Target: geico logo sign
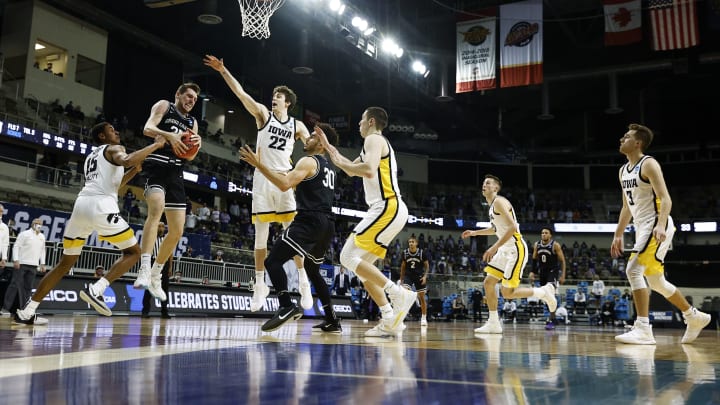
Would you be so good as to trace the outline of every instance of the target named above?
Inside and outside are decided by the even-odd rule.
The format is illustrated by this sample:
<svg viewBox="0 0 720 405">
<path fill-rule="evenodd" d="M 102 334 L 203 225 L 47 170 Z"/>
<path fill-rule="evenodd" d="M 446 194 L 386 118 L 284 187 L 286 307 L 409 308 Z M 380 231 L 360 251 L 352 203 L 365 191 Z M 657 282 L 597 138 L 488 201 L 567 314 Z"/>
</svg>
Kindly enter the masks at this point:
<svg viewBox="0 0 720 405">
<path fill-rule="evenodd" d="M 78 302 L 78 296 L 76 292 L 71 290 L 51 290 L 48 294 L 43 300 L 45 301 L 66 302 Z"/>
<path fill-rule="evenodd" d="M 333 308 L 336 313 L 351 313 L 352 311 L 351 307 L 348 305 L 333 305 Z"/>
</svg>

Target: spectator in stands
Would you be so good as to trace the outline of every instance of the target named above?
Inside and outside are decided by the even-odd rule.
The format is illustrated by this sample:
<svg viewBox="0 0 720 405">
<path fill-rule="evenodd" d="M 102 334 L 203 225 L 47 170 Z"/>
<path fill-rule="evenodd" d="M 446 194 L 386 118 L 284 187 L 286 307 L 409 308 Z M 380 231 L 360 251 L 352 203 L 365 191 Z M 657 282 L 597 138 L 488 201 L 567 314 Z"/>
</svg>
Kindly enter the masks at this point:
<svg viewBox="0 0 720 405">
<path fill-rule="evenodd" d="M 564 304 L 561 303 L 556 310 L 555 314 L 555 318 L 557 322 L 564 322 L 566 326 L 567 325 L 571 323 L 567 309 Z"/>
<path fill-rule="evenodd" d="M 474 322 L 482 322 L 482 312 L 481 312 L 483 300 L 483 296 L 482 291 L 477 287 L 473 292 L 471 297 L 472 301 L 473 319 Z"/>
<path fill-rule="evenodd" d="M 38 60 L 37 62 L 36 60 L 33 65 L 33 68 L 35 68 L 39 70 L 40 69 L 39 64 Z"/>
<path fill-rule="evenodd" d="M 218 230 L 220 227 L 220 211 L 217 206 L 214 206 L 211 212 L 210 219 L 212 221 L 213 225 L 213 229 Z"/>
<path fill-rule="evenodd" d="M 609 297 L 603 302 L 600 313 L 600 322 L 602 326 L 610 325 L 611 327 L 614 323 L 615 317 L 615 300 Z M 614 298 L 617 299 L 617 297 Z"/>
<path fill-rule="evenodd" d="M 182 272 L 180 271 L 176 271 L 174 275 L 170 280 L 171 281 L 176 283 L 180 283 L 183 282 L 182 277 Z"/>
<path fill-rule="evenodd" d="M 584 314 L 587 304 L 587 298 L 584 292 L 580 289 L 578 289 L 574 296 L 574 303 L 576 312 L 580 313 L 581 308 Z"/>
<path fill-rule="evenodd" d="M 48 62 L 45 69 L 43 70 L 46 72 L 53 73 L 53 64 L 50 62 Z"/>
<path fill-rule="evenodd" d="M 465 304 L 462 298 L 462 294 L 458 294 L 456 298 L 453 301 L 452 305 L 453 311 L 452 313 L 453 319 L 465 319 L 467 311 Z"/>
<path fill-rule="evenodd" d="M 600 279 L 598 275 L 593 275 L 593 282 L 591 292 L 595 301 L 595 305 L 598 306 L 600 305 L 602 297 L 604 296 L 605 287 L 604 282 Z"/>
<path fill-rule="evenodd" d="M 69 102 L 65 105 L 64 110 L 65 115 L 72 116 L 72 115 L 74 111 L 74 106 L 72 101 L 67 101 Z"/>
<path fill-rule="evenodd" d="M 507 299 L 504 303 L 501 316 L 504 321 L 509 321 L 516 322 L 516 318 L 517 306 L 513 299 Z"/>
<path fill-rule="evenodd" d="M 196 228 L 199 217 L 192 212 L 192 211 L 186 215 L 186 222 L 185 226 L 186 230 L 191 231 L 192 231 Z"/>
<path fill-rule="evenodd" d="M 136 197 L 133 192 L 131 188 L 128 188 L 124 196 L 123 197 L 123 210 L 127 213 L 129 214 L 132 208 L 133 203 L 136 199 Z"/>
<path fill-rule="evenodd" d="M 530 318 L 534 319 L 538 317 L 541 313 L 540 304 L 540 298 L 531 296 L 527 298 L 528 307 Z M 541 285 L 539 284 L 533 284 L 536 285 Z"/>
<path fill-rule="evenodd" d="M 207 205 L 207 203 L 203 203 L 202 207 L 197 208 L 197 216 L 200 222 L 208 222 L 210 219 L 211 212 Z"/>
<path fill-rule="evenodd" d="M 141 215 L 138 202 L 136 201 L 135 201 L 130 209 L 129 214 L 131 218 L 134 218 L 139 219 Z"/>
<path fill-rule="evenodd" d="M 193 258 L 194 256 L 193 250 L 192 246 L 188 245 L 185 251 L 182 255 L 182 257 L 187 258 Z"/>
<path fill-rule="evenodd" d="M 201 284 L 206 286 L 209 285 L 209 277 L 208 275 L 204 275 L 202 280 L 201 283 Z"/>
<path fill-rule="evenodd" d="M 228 226 L 231 219 L 231 217 L 229 213 L 225 210 L 223 210 L 220 214 L 219 223 L 220 221 L 220 231 L 224 233 L 228 232 Z"/>
<path fill-rule="evenodd" d="M 223 262 L 223 256 L 224 252 L 222 250 L 218 250 L 216 253 L 215 258 L 214 256 L 213 260 L 219 262 Z"/>
<path fill-rule="evenodd" d="M 229 208 L 229 214 L 231 218 L 232 221 L 239 221 L 241 213 L 240 208 L 240 207 L 237 201 L 233 200 L 230 205 Z"/>
<path fill-rule="evenodd" d="M 61 104 L 60 103 L 59 99 L 55 99 L 50 105 L 50 108 L 52 112 L 58 114 L 62 114 L 63 112 L 63 108 Z M 98 122 L 97 123 L 101 122 L 105 120 L 103 120 Z"/>
<path fill-rule="evenodd" d="M 105 270 L 103 266 L 102 265 L 98 265 L 95 269 L 94 276 L 95 279 L 99 279 L 103 277 L 105 274 Z"/>
</svg>

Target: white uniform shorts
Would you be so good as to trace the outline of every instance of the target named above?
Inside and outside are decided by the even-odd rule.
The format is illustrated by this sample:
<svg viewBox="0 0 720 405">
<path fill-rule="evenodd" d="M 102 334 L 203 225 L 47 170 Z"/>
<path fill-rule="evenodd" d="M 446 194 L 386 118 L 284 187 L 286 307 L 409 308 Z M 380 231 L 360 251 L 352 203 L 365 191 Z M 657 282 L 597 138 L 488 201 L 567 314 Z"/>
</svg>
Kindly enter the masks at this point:
<svg viewBox="0 0 720 405">
<path fill-rule="evenodd" d="M 637 263 L 645 267 L 644 275 L 664 274 L 664 260 L 666 255 L 672 244 L 672 240 L 675 232 L 675 227 L 672 217 L 668 216 L 666 230 L 666 238 L 663 242 L 658 244 L 657 239 L 651 234 L 655 225 L 655 221 L 639 225 L 635 224 L 635 243 L 632 250 L 631 259 L 637 255 Z"/>
<path fill-rule="evenodd" d="M 408 219 L 408 211 L 406 206 L 402 199 L 396 198 L 392 198 L 378 202 L 370 207 L 365 217 L 354 229 L 354 238 L 356 246 L 381 259 L 385 257 L 388 245 L 393 241 L 406 224 Z"/>
<path fill-rule="evenodd" d="M 284 192 L 279 189 L 262 175 L 257 169 L 253 177 L 252 221 L 254 223 L 258 220 L 262 222 L 290 222 L 294 218 L 296 211 L 296 206 L 294 190 L 290 189 Z"/>
<path fill-rule="evenodd" d="M 138 244 L 134 232 L 120 215 L 117 200 L 109 196 L 79 196 L 75 202 L 71 216 L 66 226 L 63 238 L 64 255 L 79 255 L 87 238 L 93 231 L 97 231 L 99 239 L 110 243 L 122 250 Z"/>
<path fill-rule="evenodd" d="M 523 271 L 528 261 L 528 251 L 527 244 L 519 233 L 515 233 L 512 238 L 510 243 L 508 243 L 499 248 L 497 252 L 492 258 L 485 268 L 486 273 L 502 281 L 502 285 L 509 288 L 517 288 L 520 283 Z"/>
</svg>

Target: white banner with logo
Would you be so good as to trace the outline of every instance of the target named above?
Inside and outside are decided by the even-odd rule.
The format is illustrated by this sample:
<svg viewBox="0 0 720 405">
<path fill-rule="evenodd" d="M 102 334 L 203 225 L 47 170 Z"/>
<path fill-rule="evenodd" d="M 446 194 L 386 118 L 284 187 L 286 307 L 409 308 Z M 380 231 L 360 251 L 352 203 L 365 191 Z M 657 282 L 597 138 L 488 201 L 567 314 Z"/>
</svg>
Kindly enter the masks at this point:
<svg viewBox="0 0 720 405">
<path fill-rule="evenodd" d="M 475 91 L 487 89 L 492 89 L 496 87 L 496 54 L 495 50 L 496 36 L 496 17 L 461 22 L 457 23 L 457 49 L 456 72 L 456 93 Z"/>
</svg>

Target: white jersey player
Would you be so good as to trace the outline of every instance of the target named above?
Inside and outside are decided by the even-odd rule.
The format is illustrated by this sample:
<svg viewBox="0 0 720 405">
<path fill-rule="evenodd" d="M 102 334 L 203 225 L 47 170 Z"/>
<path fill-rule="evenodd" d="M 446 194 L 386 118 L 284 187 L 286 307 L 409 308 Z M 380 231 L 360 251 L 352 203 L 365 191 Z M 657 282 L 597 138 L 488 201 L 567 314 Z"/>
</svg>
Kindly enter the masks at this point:
<svg viewBox="0 0 720 405">
<path fill-rule="evenodd" d="M 120 135 L 108 122 L 103 122 L 93 127 L 91 131 L 92 138 L 99 146 L 85 159 L 85 185 L 78 195 L 70 218 L 67 223 L 63 237 L 63 255 L 59 263 L 43 277 L 31 299 L 24 308 L 16 312 L 14 322 L 20 324 L 46 323 L 48 321 L 37 317 L 35 311 L 44 298 L 73 266 L 77 261 L 87 238 L 93 231 L 97 231 L 98 239 L 110 242 L 122 251 L 122 255 L 112 266 L 107 274 L 96 282 L 88 284 L 80 293 L 81 298 L 100 313 L 107 316 L 112 314 L 108 306 L 104 303 L 103 292 L 110 283 L 124 274 L 140 259 L 140 249 L 133 231 L 119 213 L 118 201 L 118 188 L 128 182 L 138 171 L 139 166 L 149 154 L 161 148 L 165 143 L 164 138 L 157 137 L 154 143 L 128 155 L 120 144 Z M 126 166 L 132 168 L 124 174 Z"/>
<path fill-rule="evenodd" d="M 286 173 L 292 169 L 291 157 L 295 141 L 299 138 L 304 144 L 310 134 L 304 123 L 289 116 L 288 111 L 296 102 L 296 94 L 286 86 L 278 86 L 273 89 L 272 109 L 268 110 L 266 106 L 255 101 L 225 67 L 223 60 L 207 54 L 203 63 L 219 72 L 225 81 L 249 113 L 255 118 L 258 129 L 256 151 L 264 165 L 275 171 Z M 265 299 L 269 293 L 269 288 L 265 282 L 265 261 L 267 254 L 267 242 L 269 234 L 269 223 L 274 222 L 281 222 L 286 228 L 295 216 L 296 208 L 293 190 L 281 191 L 264 177 L 259 171 L 255 170 L 253 181 L 252 221 L 255 227 L 255 264 L 256 272 L 253 296 L 250 309 L 256 311 L 265 306 Z M 296 257 L 295 262 L 299 272 L 299 288 L 301 295 L 301 306 L 306 309 L 311 308 L 313 303 L 309 282 L 300 257 Z"/>
<path fill-rule="evenodd" d="M 682 312 L 688 327 L 680 343 L 692 343 L 710 321 L 710 316 L 695 309 L 687 301 L 679 289 L 664 278 L 664 258 L 670 246 L 675 229 L 670 213 L 672 202 L 666 186 L 660 165 L 655 159 L 643 154 L 654 138 L 653 132 L 647 127 L 637 124 L 630 124 L 628 130 L 620 140 L 620 151 L 629 161 L 621 167 L 619 177 L 622 191 L 623 203 L 611 248 L 612 257 L 622 256 L 623 250 L 623 234 L 632 217 L 635 228 L 636 240 L 626 268 L 626 273 L 633 292 L 633 301 L 636 308 L 637 318 L 632 330 L 624 334 L 616 336 L 616 341 L 627 344 L 655 345 L 655 341 L 649 319 L 649 295 L 648 286 L 662 295 Z"/>
</svg>

